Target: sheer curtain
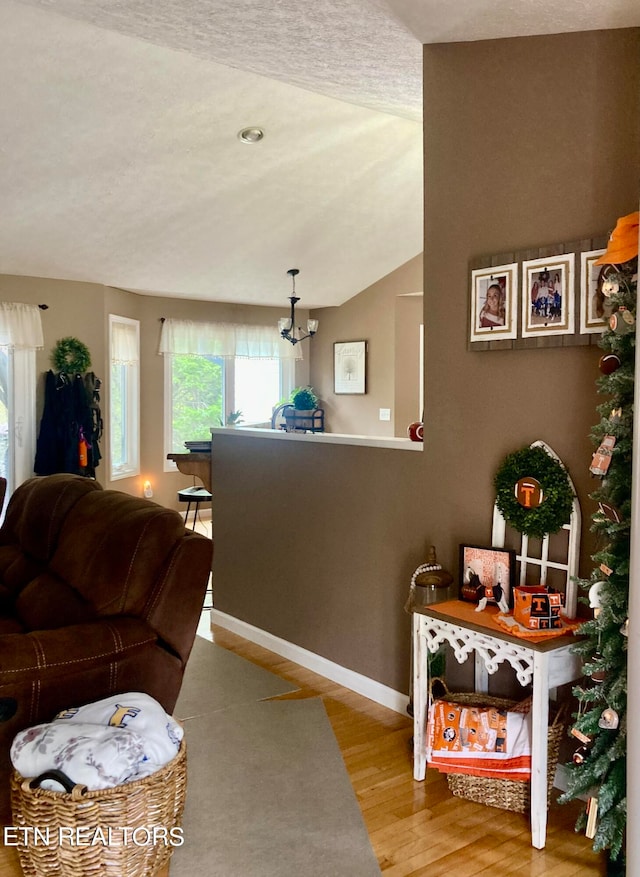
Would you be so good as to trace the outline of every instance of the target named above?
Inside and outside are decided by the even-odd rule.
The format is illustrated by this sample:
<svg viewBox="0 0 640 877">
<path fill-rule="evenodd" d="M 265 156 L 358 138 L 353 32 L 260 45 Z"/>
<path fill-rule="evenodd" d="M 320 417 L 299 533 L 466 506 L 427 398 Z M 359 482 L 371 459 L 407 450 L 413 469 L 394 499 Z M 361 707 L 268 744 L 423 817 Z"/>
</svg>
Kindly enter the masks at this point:
<svg viewBox="0 0 640 877">
<path fill-rule="evenodd" d="M 13 302 L 0 302 L 0 347 L 6 349 L 10 363 L 7 373 L 7 379 L 2 388 L 8 416 L 8 442 L 6 467 L 9 492 L 33 474 L 37 432 L 36 415 L 36 350 L 44 347 L 40 308 L 36 305 Z"/>
<path fill-rule="evenodd" d="M 299 345 L 293 345 L 282 339 L 276 326 L 255 326 L 242 324 L 198 322 L 166 318 L 162 326 L 159 349 L 159 354 L 185 354 L 264 359 L 284 359 L 301 360 L 303 355 Z"/>
<path fill-rule="evenodd" d="M 138 325 L 136 321 L 129 321 L 125 322 L 122 318 L 115 318 L 110 321 L 110 353 L 111 363 L 130 365 L 138 363 L 140 358 L 139 351 L 139 340 Z"/>
</svg>

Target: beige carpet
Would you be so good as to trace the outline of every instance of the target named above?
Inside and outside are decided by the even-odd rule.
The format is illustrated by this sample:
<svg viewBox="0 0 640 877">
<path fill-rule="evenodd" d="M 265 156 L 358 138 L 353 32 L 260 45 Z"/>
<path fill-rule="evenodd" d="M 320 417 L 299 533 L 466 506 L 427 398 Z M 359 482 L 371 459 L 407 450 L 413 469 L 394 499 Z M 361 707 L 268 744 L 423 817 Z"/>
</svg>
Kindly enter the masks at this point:
<svg viewBox="0 0 640 877">
<path fill-rule="evenodd" d="M 189 660 L 179 698 L 174 711 L 176 716 L 182 720 L 248 702 L 253 703 L 257 701 L 296 690 L 296 686 L 202 637 L 197 636 Z"/>
<path fill-rule="evenodd" d="M 262 699 L 292 688 L 278 677 L 206 641 L 199 639 L 188 668 L 176 714 L 184 719 L 188 751 L 188 787 L 184 821 L 184 845 L 176 849 L 171 861 L 170 877 L 327 877 L 373 877 L 381 874 L 335 738 L 320 698 L 266 702 Z"/>
</svg>

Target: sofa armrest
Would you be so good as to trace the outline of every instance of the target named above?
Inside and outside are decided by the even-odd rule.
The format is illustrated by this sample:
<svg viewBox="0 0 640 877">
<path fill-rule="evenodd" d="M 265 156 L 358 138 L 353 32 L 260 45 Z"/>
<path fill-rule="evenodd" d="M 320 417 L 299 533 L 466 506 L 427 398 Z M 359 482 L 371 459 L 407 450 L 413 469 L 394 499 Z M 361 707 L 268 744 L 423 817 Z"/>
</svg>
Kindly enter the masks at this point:
<svg viewBox="0 0 640 877">
<path fill-rule="evenodd" d="M 0 789 L 8 788 L 9 754 L 11 744 L 17 732 L 43 722 L 50 722 L 60 710 L 78 706 L 126 691 L 142 691 L 157 699 L 169 713 L 173 710 L 179 692 L 183 669 L 182 662 L 162 646 L 153 630 L 145 621 L 128 616 L 110 617 L 57 629 L 15 634 L 0 635 Z M 0 816 L 3 800 L 0 794 Z"/>
<path fill-rule="evenodd" d="M 131 653 L 148 648 L 157 641 L 157 636 L 150 626 L 142 620 L 125 616 L 107 617 L 91 622 L 68 626 L 61 628 L 0 636 L 0 687 L 13 684 L 30 683 L 36 678 L 43 679 L 80 672 L 85 668 L 121 661 Z"/>
</svg>

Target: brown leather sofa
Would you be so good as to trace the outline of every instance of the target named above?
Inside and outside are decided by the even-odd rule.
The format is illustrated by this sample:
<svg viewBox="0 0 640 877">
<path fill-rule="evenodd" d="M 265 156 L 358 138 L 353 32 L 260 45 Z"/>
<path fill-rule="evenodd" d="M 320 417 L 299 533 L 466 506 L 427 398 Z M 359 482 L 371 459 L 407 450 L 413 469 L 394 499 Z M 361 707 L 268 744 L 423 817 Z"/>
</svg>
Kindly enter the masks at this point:
<svg viewBox="0 0 640 877">
<path fill-rule="evenodd" d="M 4 804 L 10 745 L 17 731 L 51 719 L 60 709 L 93 701 L 114 693 L 137 690 L 151 694 L 170 712 L 175 706 L 203 604 L 212 558 L 212 540 L 186 529 L 179 513 L 140 498 L 102 488 L 97 482 L 80 476 L 61 474 L 29 479 L 12 494 L 0 535 L 0 805 Z"/>
</svg>

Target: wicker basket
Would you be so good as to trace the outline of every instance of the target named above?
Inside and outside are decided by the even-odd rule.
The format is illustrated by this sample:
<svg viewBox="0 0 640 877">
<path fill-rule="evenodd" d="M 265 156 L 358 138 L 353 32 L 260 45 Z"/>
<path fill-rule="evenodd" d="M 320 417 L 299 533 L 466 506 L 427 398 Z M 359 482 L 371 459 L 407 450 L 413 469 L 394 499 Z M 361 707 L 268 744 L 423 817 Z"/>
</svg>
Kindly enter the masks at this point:
<svg viewBox="0 0 640 877">
<path fill-rule="evenodd" d="M 183 739 L 178 753 L 172 761 L 150 776 L 108 789 L 88 791 L 85 786 L 76 785 L 69 793 L 30 787 L 37 781 L 25 779 L 14 770 L 11 777 L 11 804 L 20 864 L 26 877 L 151 877 L 167 864 L 175 845 L 181 845 L 181 831 L 175 831 L 181 824 L 186 791 L 186 745 Z"/>
<path fill-rule="evenodd" d="M 475 802 L 515 812 L 528 813 L 530 806 L 530 782 L 477 776 L 465 774 L 447 773 L 447 780 L 450 791 L 456 796 Z M 530 711 L 531 699 L 519 702 L 477 693 L 449 693 L 441 680 L 437 679 L 446 693 L 437 696 L 452 702 L 477 706 L 494 706 L 504 709 L 523 711 Z M 564 710 L 562 706 L 556 713 L 548 729 L 548 740 L 547 807 L 555 775 L 561 741 L 565 731 Z"/>
</svg>

